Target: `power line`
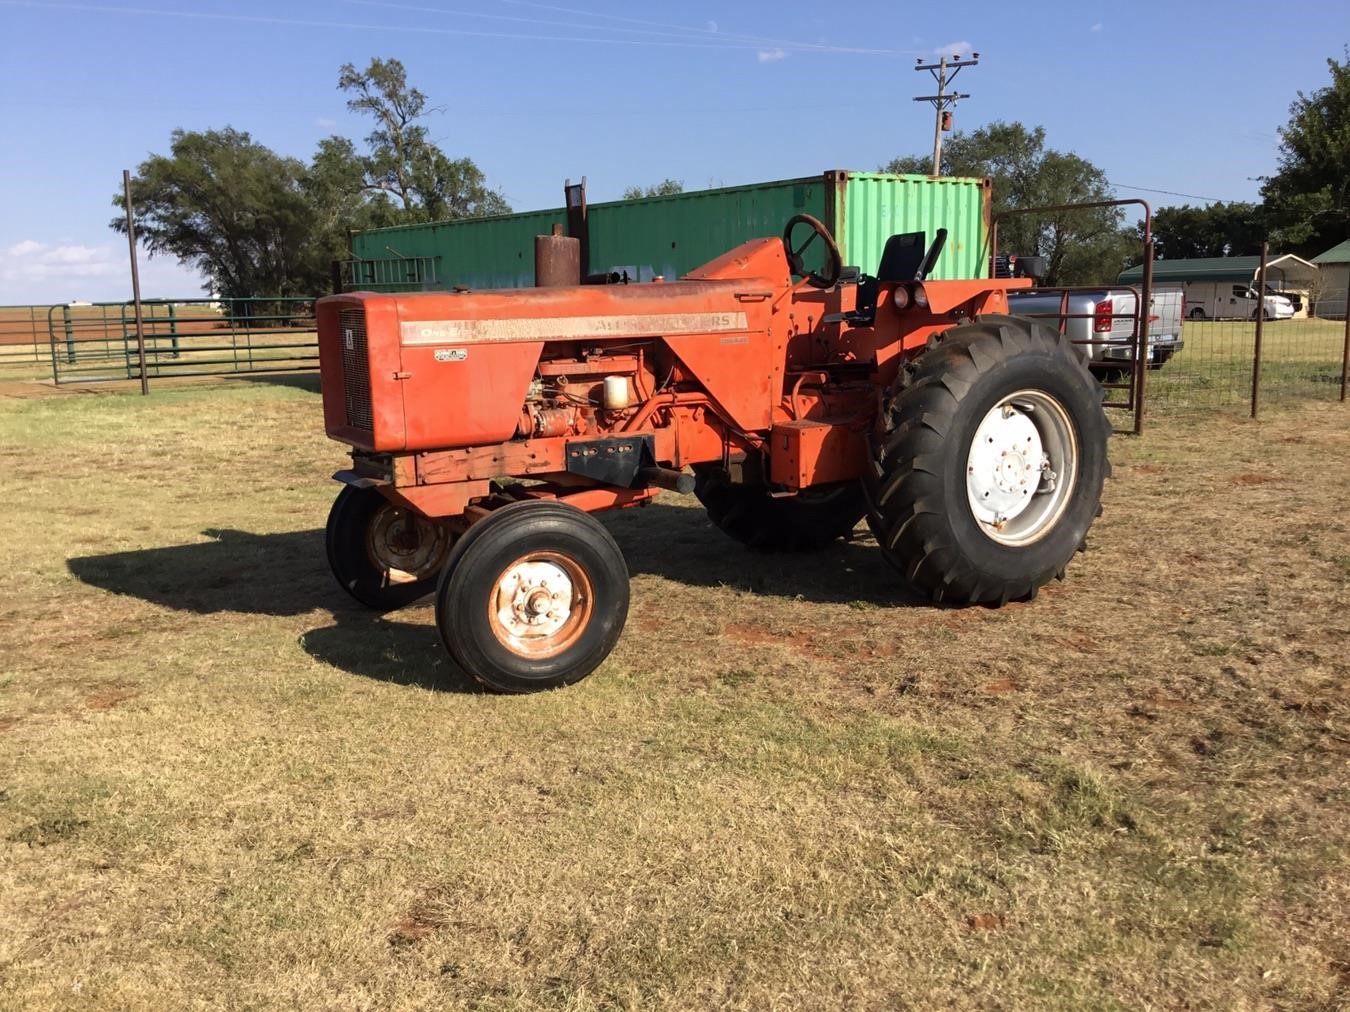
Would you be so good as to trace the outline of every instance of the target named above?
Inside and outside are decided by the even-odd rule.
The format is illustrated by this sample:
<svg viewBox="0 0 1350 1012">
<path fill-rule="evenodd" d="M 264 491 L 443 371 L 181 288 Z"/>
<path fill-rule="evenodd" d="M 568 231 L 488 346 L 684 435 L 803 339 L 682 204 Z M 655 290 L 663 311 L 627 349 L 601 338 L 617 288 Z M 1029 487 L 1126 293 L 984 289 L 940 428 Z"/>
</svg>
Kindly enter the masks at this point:
<svg viewBox="0 0 1350 1012">
<path fill-rule="evenodd" d="M 1141 192 L 1154 193 L 1200 200 L 1211 202 L 1234 203 L 1242 202 L 1231 199 L 1210 197 L 1167 190 L 1118 184 L 1108 180 L 1107 183 L 1114 188 Z"/>
<path fill-rule="evenodd" d="M 416 5 L 385 0 L 343 0 L 347 4 L 429 13 L 586 30 L 677 38 L 700 38 L 716 44 L 711 48 L 743 48 L 736 43 L 754 43 L 755 47 L 769 45 L 789 48 L 794 51 L 810 51 L 859 55 L 913 55 L 913 51 L 853 47 L 770 38 L 715 30 L 584 11 L 544 4 L 526 3 L 522 0 L 502 0 L 528 7 L 647 26 L 643 29 L 540 19 Z"/>
<path fill-rule="evenodd" d="M 336 21 L 325 21 L 256 15 L 233 14 L 124 6 L 99 6 L 83 3 L 61 2 L 38 2 L 34 0 L 0 0 L 0 7 L 23 7 L 41 10 L 68 11 L 150 17 L 154 16 L 183 19 L 310 28 L 394 32 L 478 38 L 507 39 L 517 41 L 537 41 L 715 50 L 750 51 L 761 47 L 747 43 L 731 42 L 727 44 L 693 41 L 665 41 L 587 36 L 565 36 L 554 34 L 532 34 L 438 27 L 422 25 L 390 25 Z M 890 55 L 889 51 L 839 48 L 838 52 L 874 55 Z"/>
<path fill-rule="evenodd" d="M 733 38 L 771 45 L 790 46 L 794 48 L 883 55 L 914 55 L 927 51 L 915 50 L 897 50 L 857 49 L 833 46 L 821 43 L 806 43 L 732 33 L 725 33 L 712 29 L 678 25 L 600 12 L 583 10 L 528 0 L 498 0 L 502 3 L 561 13 L 574 14 L 592 18 L 616 21 L 656 28 L 666 28 L 705 36 Z"/>
</svg>

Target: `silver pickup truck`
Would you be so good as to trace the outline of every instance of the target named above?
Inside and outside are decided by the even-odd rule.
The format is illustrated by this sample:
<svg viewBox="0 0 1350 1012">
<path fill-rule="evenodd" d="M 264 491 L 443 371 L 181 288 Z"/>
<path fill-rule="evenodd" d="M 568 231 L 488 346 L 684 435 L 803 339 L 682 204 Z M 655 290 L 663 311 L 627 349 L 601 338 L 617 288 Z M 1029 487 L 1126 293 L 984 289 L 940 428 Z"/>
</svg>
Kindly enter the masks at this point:
<svg viewBox="0 0 1350 1012">
<path fill-rule="evenodd" d="M 1069 292 L 1064 332 L 1086 355 L 1089 366 L 1106 381 L 1115 381 L 1128 372 L 1134 356 L 1134 320 L 1136 295 L 1133 289 L 1104 287 L 1099 290 Z M 1183 348 L 1183 296 L 1179 290 L 1152 292 L 1147 319 L 1149 367 L 1159 368 Z M 1058 329 L 1063 305 L 1062 293 L 1052 290 L 1034 290 L 1027 292 L 1008 292 L 1010 313 L 1035 319 Z"/>
</svg>

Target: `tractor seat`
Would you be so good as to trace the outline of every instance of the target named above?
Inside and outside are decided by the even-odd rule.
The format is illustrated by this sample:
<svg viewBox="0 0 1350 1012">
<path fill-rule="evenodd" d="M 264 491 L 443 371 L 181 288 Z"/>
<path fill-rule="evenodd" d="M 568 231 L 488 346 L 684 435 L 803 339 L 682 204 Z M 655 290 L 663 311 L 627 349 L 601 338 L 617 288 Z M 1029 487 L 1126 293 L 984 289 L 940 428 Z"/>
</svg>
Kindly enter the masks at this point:
<svg viewBox="0 0 1350 1012">
<path fill-rule="evenodd" d="M 863 275 L 859 283 L 857 306 L 849 321 L 854 323 L 869 324 L 874 322 L 880 283 L 887 282 L 923 281 L 933 269 L 944 248 L 948 233 L 946 228 L 938 229 L 933 246 L 927 247 L 925 231 L 891 235 L 885 245 L 876 277 Z"/>
</svg>

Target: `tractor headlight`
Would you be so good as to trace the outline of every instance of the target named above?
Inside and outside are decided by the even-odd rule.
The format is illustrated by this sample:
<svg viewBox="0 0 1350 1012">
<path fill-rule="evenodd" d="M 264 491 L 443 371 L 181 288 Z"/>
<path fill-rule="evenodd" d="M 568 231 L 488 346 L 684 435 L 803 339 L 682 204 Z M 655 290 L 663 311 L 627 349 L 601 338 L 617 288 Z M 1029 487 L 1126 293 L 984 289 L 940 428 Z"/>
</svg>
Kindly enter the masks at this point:
<svg viewBox="0 0 1350 1012">
<path fill-rule="evenodd" d="M 925 292 L 921 286 L 916 285 L 911 294 L 913 302 L 916 306 L 923 308 L 927 307 L 928 301 Z"/>
<path fill-rule="evenodd" d="M 903 286 L 896 286 L 892 291 L 892 301 L 895 309 L 902 310 L 908 307 L 911 301 L 909 290 Z"/>
</svg>

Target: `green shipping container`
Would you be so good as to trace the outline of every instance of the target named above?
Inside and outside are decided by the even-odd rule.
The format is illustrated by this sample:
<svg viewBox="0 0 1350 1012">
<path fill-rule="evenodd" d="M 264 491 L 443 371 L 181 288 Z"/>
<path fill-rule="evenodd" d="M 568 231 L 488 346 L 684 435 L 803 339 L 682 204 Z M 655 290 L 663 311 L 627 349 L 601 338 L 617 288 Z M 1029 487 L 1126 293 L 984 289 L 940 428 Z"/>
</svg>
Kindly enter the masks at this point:
<svg viewBox="0 0 1350 1012">
<path fill-rule="evenodd" d="M 875 273 L 886 239 L 894 233 L 926 231 L 930 241 L 938 228 L 948 228 L 948 242 L 932 276 L 937 280 L 987 277 L 986 240 L 989 222 L 989 183 L 985 179 L 903 176 L 834 170 L 820 176 L 589 205 L 590 272 L 625 271 L 634 281 L 647 281 L 657 274 L 673 280 L 751 238 L 779 235 L 789 217 L 803 212 L 821 219 L 837 238 L 845 263 Z M 357 233 L 353 238 L 352 286 L 368 290 L 447 290 L 457 285 L 478 289 L 532 287 L 534 238 L 566 222 L 566 210 L 558 208 L 493 217 L 384 228 Z"/>
</svg>

